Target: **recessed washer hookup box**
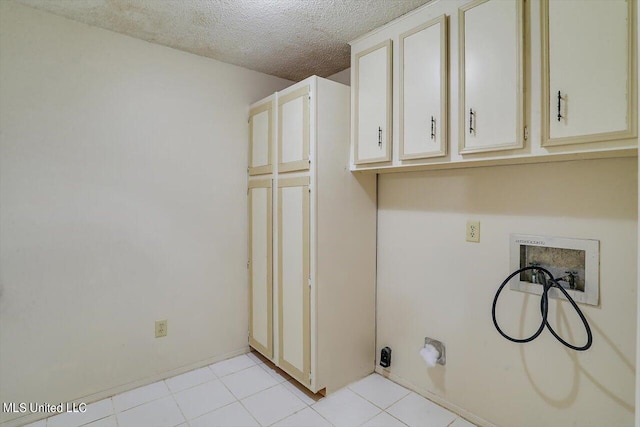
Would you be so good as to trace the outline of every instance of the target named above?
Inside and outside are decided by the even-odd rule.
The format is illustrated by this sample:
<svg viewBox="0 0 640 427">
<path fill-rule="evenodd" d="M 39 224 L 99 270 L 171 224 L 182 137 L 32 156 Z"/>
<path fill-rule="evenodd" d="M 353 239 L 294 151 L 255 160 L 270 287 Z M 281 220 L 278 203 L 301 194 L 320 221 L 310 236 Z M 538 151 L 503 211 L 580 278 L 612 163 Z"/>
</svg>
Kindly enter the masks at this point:
<svg viewBox="0 0 640 427">
<path fill-rule="evenodd" d="M 576 302 L 592 305 L 599 305 L 599 240 L 543 236 L 520 234 L 510 234 L 510 267 L 512 271 L 529 266 L 537 266 L 550 271 L 558 282 Z M 546 277 L 541 271 L 527 270 L 511 281 L 510 288 L 514 290 L 541 295 Z M 566 299 L 560 291 L 552 288 L 548 293 L 551 298 Z"/>
</svg>

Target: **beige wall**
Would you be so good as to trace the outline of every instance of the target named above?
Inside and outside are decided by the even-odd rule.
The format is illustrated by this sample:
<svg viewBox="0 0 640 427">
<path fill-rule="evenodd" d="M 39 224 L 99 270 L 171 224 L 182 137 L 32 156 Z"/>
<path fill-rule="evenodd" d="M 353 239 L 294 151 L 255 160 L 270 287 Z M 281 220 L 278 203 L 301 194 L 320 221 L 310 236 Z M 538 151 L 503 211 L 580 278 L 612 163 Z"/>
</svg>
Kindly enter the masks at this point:
<svg viewBox="0 0 640 427">
<path fill-rule="evenodd" d="M 350 86 L 351 68 L 348 68 L 344 70 L 327 77 L 327 79 Z"/>
<path fill-rule="evenodd" d="M 637 332 L 636 365 L 636 398 L 635 402 L 636 406 L 635 415 L 635 427 L 640 427 L 640 376 L 637 372 L 637 369 L 640 365 L 640 310 L 638 310 L 637 326 L 638 324 Z M 638 282 L 637 303 L 637 307 L 640 307 L 640 274 L 637 278 Z M 636 47 L 640 47 L 640 32 L 636 31 L 636 35 L 638 38 Z M 637 15 L 636 18 L 636 22 L 640 22 L 640 9 L 636 8 Z M 637 85 L 638 93 L 640 96 L 640 85 Z M 637 261 L 640 266 L 640 252 Z M 638 235 L 638 239 L 640 242 L 640 232 Z M 640 68 L 638 74 L 640 81 Z M 638 176 L 639 185 L 640 183 L 640 176 Z M 640 114 L 640 110 L 636 113 Z M 640 99 L 639 95 L 637 99 Z"/>
<path fill-rule="evenodd" d="M 2 0 L 0 9 L 0 401 L 60 402 L 120 389 L 245 350 L 247 344 L 246 195 L 247 127 L 248 104 L 290 84 L 290 82 L 81 24 Z M 168 337 L 154 339 L 154 320 L 168 318 Z"/>
<path fill-rule="evenodd" d="M 388 345 L 393 349 L 391 375 L 426 394 L 458 407 L 499 426 L 633 426 L 634 420 L 637 266 L 637 158 L 381 175 L 379 179 L 379 220 L 377 350 Z M 491 305 L 496 289 L 509 271 L 509 233 L 524 233 L 600 240 L 600 307 L 580 305 L 593 328 L 594 346 L 583 354 L 566 349 L 546 331 L 533 343 L 519 345 L 504 340 L 494 329 L 491 318 Z M 539 316 L 539 298 L 507 289 L 501 298 L 498 316 L 507 332 L 533 331 Z M 549 317 L 564 335 L 582 343 L 585 335 L 569 304 L 552 301 Z M 427 369 L 418 354 L 426 335 L 444 341 L 447 351 L 447 366 Z M 465 224 L 468 219 L 480 220 L 481 243 L 465 242 Z"/>
</svg>

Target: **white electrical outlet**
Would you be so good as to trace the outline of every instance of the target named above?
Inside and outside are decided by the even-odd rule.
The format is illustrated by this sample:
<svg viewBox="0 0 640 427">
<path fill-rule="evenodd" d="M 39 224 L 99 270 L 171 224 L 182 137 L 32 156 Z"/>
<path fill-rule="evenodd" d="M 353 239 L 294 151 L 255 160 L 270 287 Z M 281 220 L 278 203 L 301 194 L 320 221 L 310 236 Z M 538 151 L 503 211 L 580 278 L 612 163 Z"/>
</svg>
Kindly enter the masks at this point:
<svg viewBox="0 0 640 427">
<path fill-rule="evenodd" d="M 471 242 L 479 242 L 480 240 L 480 222 L 478 221 L 467 221 L 466 228 L 466 241 Z"/>
<path fill-rule="evenodd" d="M 155 322 L 155 336 L 156 338 L 163 337 L 167 336 L 167 320 L 160 320 Z"/>
</svg>

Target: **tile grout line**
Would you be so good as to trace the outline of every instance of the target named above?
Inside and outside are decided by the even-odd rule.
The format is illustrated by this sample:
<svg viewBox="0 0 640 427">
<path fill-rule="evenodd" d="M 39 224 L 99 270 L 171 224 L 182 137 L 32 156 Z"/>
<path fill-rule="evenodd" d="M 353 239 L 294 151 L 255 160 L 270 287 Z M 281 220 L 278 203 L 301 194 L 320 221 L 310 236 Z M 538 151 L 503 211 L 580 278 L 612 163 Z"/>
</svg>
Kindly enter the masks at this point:
<svg viewBox="0 0 640 427">
<path fill-rule="evenodd" d="M 196 420 L 212 413 L 220 409 L 226 408 L 227 407 L 239 401 L 236 398 L 236 401 L 225 404 L 215 409 L 214 409 L 196 417 L 189 419 L 187 419 L 187 422 Z"/>
<path fill-rule="evenodd" d="M 283 384 L 281 383 L 277 383 L 273 385 L 263 389 L 250 394 L 246 396 L 242 397 L 242 399 L 238 398 L 231 390 L 223 381 L 220 382 L 228 389 L 232 396 L 238 400 L 239 401 L 250 397 L 261 392 L 272 388 L 277 386 L 278 385 Z"/>
<path fill-rule="evenodd" d="M 394 401 L 389 405 L 385 408 L 382 408 L 375 403 L 353 389 L 349 386 L 344 387 L 355 393 L 358 396 L 364 399 L 368 402 L 381 409 L 381 410 L 386 412 L 386 410 L 397 403 L 401 400 L 408 396 L 411 392 L 412 391 L 405 388 L 406 391 L 407 389 L 407 394 L 406 394 Z M 399 386 L 403 388 L 405 387 Z"/>
<path fill-rule="evenodd" d="M 312 405 L 309 405 L 308 407 L 323 418 L 324 419 L 332 426 L 336 426 L 334 424 L 321 414 L 312 407 Z M 314 404 L 317 403 L 316 401 Z"/>
<path fill-rule="evenodd" d="M 111 404 L 112 414 L 109 415 L 105 417 L 101 418 L 98 419 L 82 425 L 81 427 L 84 426 L 86 426 L 94 422 L 113 416 L 114 419 L 116 424 L 116 427 L 119 427 L 119 424 L 117 418 L 114 404 L 113 399 L 112 397 L 107 398 L 109 399 Z"/>
<path fill-rule="evenodd" d="M 409 425 L 397 417 L 390 413 L 385 410 L 383 412 L 387 414 L 393 418 L 397 420 L 402 424 L 407 426 Z"/>
<path fill-rule="evenodd" d="M 179 410 L 179 411 L 183 417 L 184 421 L 188 424 L 186 425 L 190 425 L 188 421 L 189 421 L 183 411 L 176 399 L 174 394 L 171 392 L 170 391 L 170 395 L 173 401 L 176 405 Z M 178 426 L 183 423 L 181 421 L 178 425 L 177 423 L 176 426 Z"/>
<path fill-rule="evenodd" d="M 251 418 L 255 420 L 258 425 L 258 426 L 262 427 L 262 425 L 253 414 L 252 412 L 248 410 L 242 402 L 243 401 L 238 400 L 238 402 L 241 406 L 251 417 Z"/>
<path fill-rule="evenodd" d="M 334 427 L 334 424 L 333 424 L 320 414 L 316 411 L 309 405 L 306 406 L 306 407 L 299 410 L 281 419 L 276 421 L 269 425 L 269 427 L 273 427 L 277 423 L 293 416 L 307 409 L 311 410 L 318 415 L 323 419 L 329 423 L 332 427 Z"/>
<path fill-rule="evenodd" d="M 272 426 L 277 423 L 284 420 L 297 413 L 309 407 L 307 404 L 306 408 L 302 408 L 298 411 L 296 411 L 281 418 L 268 425 L 268 426 Z M 294 395 L 288 390 L 286 390 L 290 393 L 297 399 L 300 400 L 301 402 L 302 403 L 306 405 L 306 403 L 301 401 L 298 397 Z"/>
<path fill-rule="evenodd" d="M 376 413 L 376 414 L 359 424 L 359 426 L 363 426 L 365 424 L 369 421 L 378 416 L 382 413 L 386 411 L 382 410 Z M 377 408 L 379 409 L 380 408 L 376 406 L 376 408 Z"/>
<path fill-rule="evenodd" d="M 114 414 L 116 415 L 119 413 L 123 413 L 135 408 L 137 408 L 146 404 L 157 401 L 164 398 L 169 396 L 172 393 L 167 384 L 165 382 L 165 386 L 166 386 L 169 393 L 152 399 L 153 400 L 146 401 L 142 403 L 132 406 L 126 409 L 120 411 L 115 409 L 115 402 L 113 402 L 114 410 Z M 146 386 L 140 387 L 141 388 L 150 386 L 157 383 L 162 382 L 164 383 L 164 379 L 155 383 L 150 384 Z M 119 394 L 120 395 L 129 392 L 126 392 Z M 129 391 L 131 391 L 138 390 L 136 389 L 132 390 Z M 113 397 L 118 396 L 117 394 Z"/>
<path fill-rule="evenodd" d="M 113 399 L 113 397 L 110 398 L 114 415 L 115 423 L 116 423 L 116 427 L 118 427 L 120 426 L 119 422 L 115 408 L 115 403 Z"/>
<path fill-rule="evenodd" d="M 173 394 L 176 393 L 180 393 L 184 391 L 190 390 L 199 386 L 200 385 L 212 382 L 217 380 L 221 380 L 214 374 L 213 375 L 213 379 L 200 383 L 192 385 L 188 387 L 180 389 L 181 390 L 172 391 L 170 386 L 169 388 L 169 384 L 166 384 L 168 389 L 169 389 L 169 393 Z"/>
<path fill-rule="evenodd" d="M 250 358 L 244 354 L 244 355 L 254 364 L 243 368 L 236 371 L 233 371 L 224 375 L 220 376 L 219 377 L 211 367 L 212 366 L 223 362 L 218 362 L 207 366 L 212 372 L 217 379 L 221 379 L 222 378 L 248 369 L 259 365 L 259 363 L 257 363 Z M 235 356 L 238 357 L 243 356 L 241 355 L 239 356 Z M 226 359 L 229 360 L 233 360 L 231 359 Z"/>
<path fill-rule="evenodd" d="M 462 418 L 458 416 L 457 415 L 455 419 L 454 417 L 454 421 L 453 419 L 447 426 L 448 427 L 452 426 L 459 418 Z"/>
<path fill-rule="evenodd" d="M 236 400 L 247 413 L 255 420 L 258 425 L 259 426 L 263 426 L 262 425 L 256 418 L 251 411 L 248 410 L 244 405 L 241 400 L 237 398 L 224 382 L 220 381 L 221 383 L 229 392 Z"/>
</svg>

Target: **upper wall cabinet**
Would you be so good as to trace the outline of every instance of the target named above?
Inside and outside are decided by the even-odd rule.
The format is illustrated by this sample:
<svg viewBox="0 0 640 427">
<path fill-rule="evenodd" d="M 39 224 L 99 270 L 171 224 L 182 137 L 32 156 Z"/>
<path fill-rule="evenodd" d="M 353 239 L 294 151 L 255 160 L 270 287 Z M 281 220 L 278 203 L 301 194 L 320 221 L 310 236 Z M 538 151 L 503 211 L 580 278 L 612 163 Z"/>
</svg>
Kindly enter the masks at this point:
<svg viewBox="0 0 640 427">
<path fill-rule="evenodd" d="M 399 35 L 400 101 L 400 117 L 399 154 L 400 160 L 407 160 L 441 156 L 446 155 L 447 143 L 447 21 L 445 14 L 437 18 Z"/>
<path fill-rule="evenodd" d="M 272 99 L 251 109 L 249 117 L 249 167 L 248 171 L 250 175 L 268 174 L 273 171 L 272 162 L 272 130 L 271 126 L 272 120 Z"/>
<path fill-rule="evenodd" d="M 634 1 L 616 0 L 541 0 L 542 72 L 542 142 L 544 146 L 560 145 L 631 138 L 637 135 L 637 116 L 635 112 L 636 96 L 635 82 L 636 78 L 634 55 L 635 49 L 634 22 L 635 18 Z"/>
<path fill-rule="evenodd" d="M 522 0 L 476 0 L 459 9 L 459 85 L 460 89 L 459 112 L 459 132 L 460 150 L 462 154 L 520 148 L 524 146 L 524 107 L 523 84 L 524 79 L 523 60 L 523 26 L 524 20 Z"/>
<path fill-rule="evenodd" d="M 428 170 L 618 157 L 637 157 L 638 127 L 636 20 L 637 0 L 448 0 L 431 2 L 351 42 L 352 126 L 351 171 L 387 172 Z M 448 34 L 452 27 L 457 34 Z"/>
<path fill-rule="evenodd" d="M 391 161 L 392 123 L 392 40 L 388 40 L 356 54 L 355 60 L 354 103 L 354 164 L 361 164 Z"/>
<path fill-rule="evenodd" d="M 299 89 L 278 98 L 278 173 L 309 170 L 310 158 L 309 98 L 310 90 L 310 86 L 304 86 Z"/>
</svg>

